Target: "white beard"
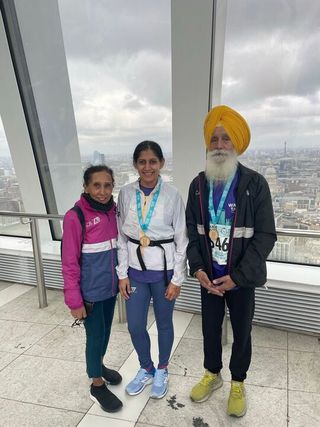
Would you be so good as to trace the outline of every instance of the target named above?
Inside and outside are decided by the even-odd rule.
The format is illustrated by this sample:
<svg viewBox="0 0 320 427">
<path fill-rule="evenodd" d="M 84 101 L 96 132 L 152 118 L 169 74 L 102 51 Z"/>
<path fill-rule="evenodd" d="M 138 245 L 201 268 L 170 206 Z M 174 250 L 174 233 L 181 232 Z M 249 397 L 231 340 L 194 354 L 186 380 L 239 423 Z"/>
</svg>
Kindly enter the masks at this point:
<svg viewBox="0 0 320 427">
<path fill-rule="evenodd" d="M 208 180 L 219 181 L 227 181 L 229 177 L 233 175 L 236 170 L 238 162 L 237 157 L 236 151 L 223 150 L 219 150 L 207 151 L 206 164 L 206 168 L 205 173 Z"/>
</svg>

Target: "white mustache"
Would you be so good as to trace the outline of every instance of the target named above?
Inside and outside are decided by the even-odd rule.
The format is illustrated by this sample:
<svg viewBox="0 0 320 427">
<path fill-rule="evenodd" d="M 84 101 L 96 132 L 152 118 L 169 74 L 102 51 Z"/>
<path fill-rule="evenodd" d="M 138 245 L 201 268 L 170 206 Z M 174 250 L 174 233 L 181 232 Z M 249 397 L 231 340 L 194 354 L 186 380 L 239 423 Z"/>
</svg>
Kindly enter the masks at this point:
<svg viewBox="0 0 320 427">
<path fill-rule="evenodd" d="M 215 150 L 209 153 L 209 157 L 214 157 L 221 156 L 228 157 L 230 154 L 231 153 L 227 150 Z"/>
</svg>

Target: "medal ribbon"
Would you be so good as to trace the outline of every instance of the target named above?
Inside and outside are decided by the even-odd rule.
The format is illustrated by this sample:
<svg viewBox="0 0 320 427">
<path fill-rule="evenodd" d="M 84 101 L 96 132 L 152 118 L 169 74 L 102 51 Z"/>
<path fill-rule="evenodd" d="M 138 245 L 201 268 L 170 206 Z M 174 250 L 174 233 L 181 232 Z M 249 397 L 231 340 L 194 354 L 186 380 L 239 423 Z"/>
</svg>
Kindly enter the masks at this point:
<svg viewBox="0 0 320 427">
<path fill-rule="evenodd" d="M 157 190 L 155 192 L 152 199 L 144 222 L 143 221 L 142 213 L 141 198 L 141 194 L 139 190 L 136 190 L 136 198 L 137 212 L 139 224 L 143 232 L 146 233 L 146 232 L 148 228 L 158 199 L 161 187 L 161 179 L 160 179 Z"/>
<path fill-rule="evenodd" d="M 232 176 L 230 176 L 224 187 L 223 193 L 222 193 L 217 210 L 217 212 L 215 212 L 213 200 L 213 187 L 214 185 L 212 180 L 210 180 L 210 187 L 209 196 L 208 200 L 211 223 L 215 225 L 218 224 L 223 208 L 233 180 L 235 175 L 234 173 Z"/>
</svg>

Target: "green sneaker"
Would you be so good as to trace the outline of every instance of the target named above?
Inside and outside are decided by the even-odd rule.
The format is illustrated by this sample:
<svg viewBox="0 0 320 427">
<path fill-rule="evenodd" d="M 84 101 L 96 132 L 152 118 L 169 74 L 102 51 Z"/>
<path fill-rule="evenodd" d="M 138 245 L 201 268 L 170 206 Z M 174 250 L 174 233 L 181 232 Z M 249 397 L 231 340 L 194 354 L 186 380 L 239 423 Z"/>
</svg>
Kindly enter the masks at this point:
<svg viewBox="0 0 320 427">
<path fill-rule="evenodd" d="M 206 370 L 204 375 L 200 381 L 193 387 L 190 396 L 191 400 L 198 403 L 206 401 L 211 395 L 213 391 L 219 388 L 223 385 L 223 381 L 220 373 L 214 374 Z"/>
<path fill-rule="evenodd" d="M 231 416 L 240 417 L 244 416 L 246 412 L 247 408 L 246 404 L 245 389 L 244 384 L 243 382 L 231 381 L 231 388 L 228 403 L 227 414 Z"/>
</svg>

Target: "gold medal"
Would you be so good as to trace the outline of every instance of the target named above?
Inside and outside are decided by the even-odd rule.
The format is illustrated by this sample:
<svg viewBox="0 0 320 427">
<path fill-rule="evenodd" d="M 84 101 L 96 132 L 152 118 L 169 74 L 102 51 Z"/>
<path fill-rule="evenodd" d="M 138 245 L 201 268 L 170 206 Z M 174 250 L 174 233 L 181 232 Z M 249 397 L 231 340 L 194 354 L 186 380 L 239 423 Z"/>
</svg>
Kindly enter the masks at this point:
<svg viewBox="0 0 320 427">
<path fill-rule="evenodd" d="M 150 245 L 150 238 L 148 236 L 144 235 L 140 238 L 140 244 L 142 247 L 146 247 Z"/>
<path fill-rule="evenodd" d="M 214 242 L 217 240 L 218 236 L 218 232 L 216 227 L 215 227 L 211 229 L 210 229 L 209 233 L 209 237 L 213 243 Z"/>
</svg>

